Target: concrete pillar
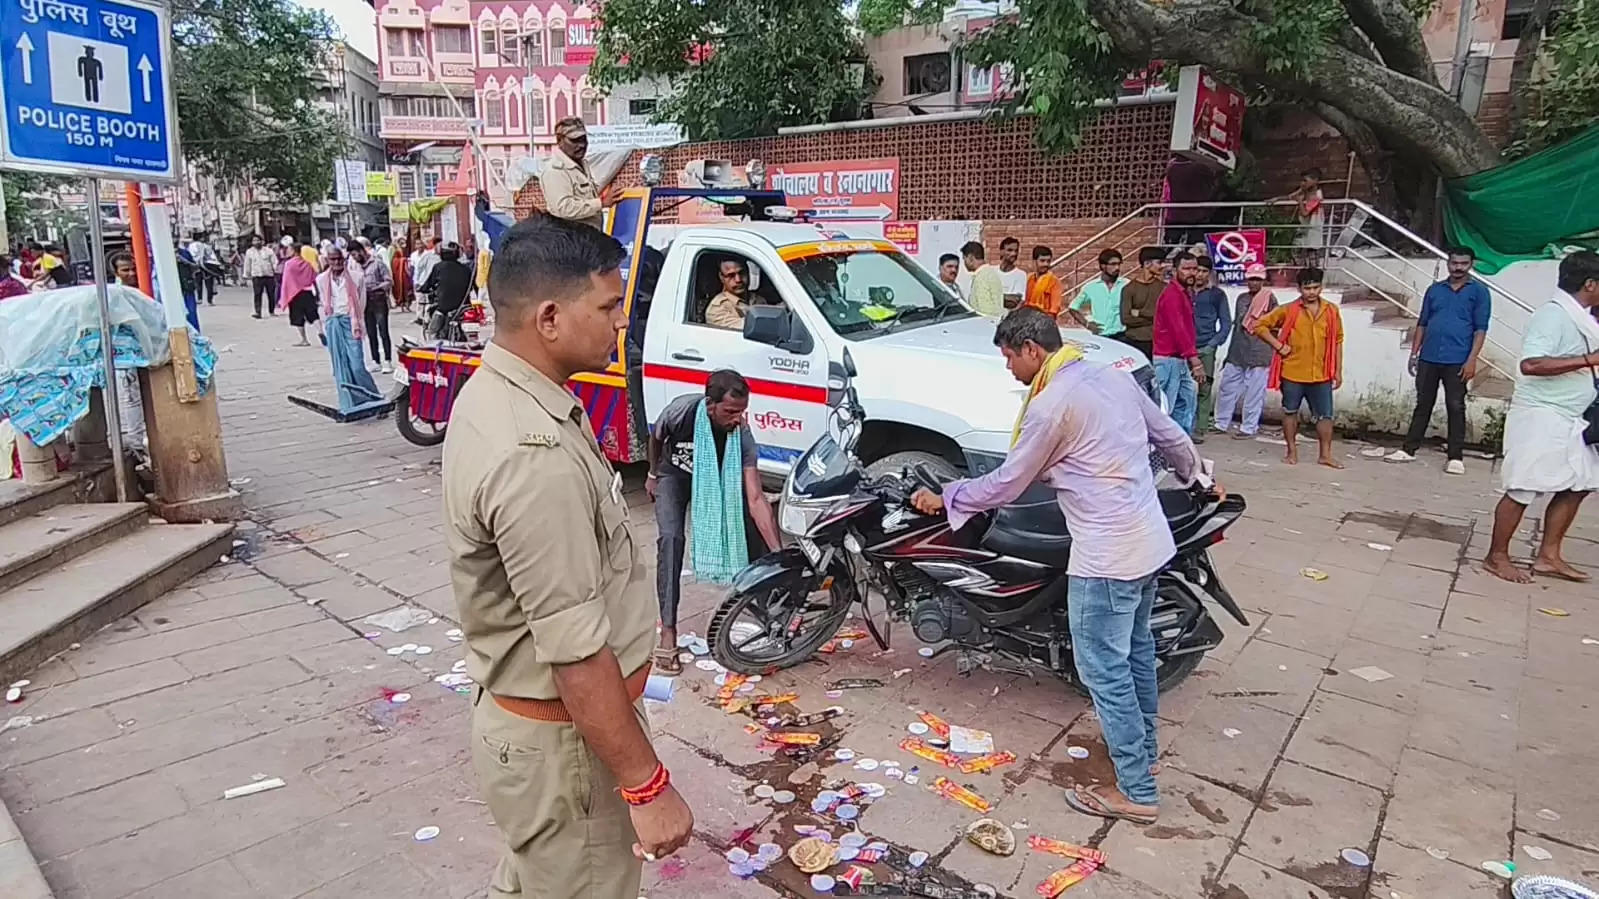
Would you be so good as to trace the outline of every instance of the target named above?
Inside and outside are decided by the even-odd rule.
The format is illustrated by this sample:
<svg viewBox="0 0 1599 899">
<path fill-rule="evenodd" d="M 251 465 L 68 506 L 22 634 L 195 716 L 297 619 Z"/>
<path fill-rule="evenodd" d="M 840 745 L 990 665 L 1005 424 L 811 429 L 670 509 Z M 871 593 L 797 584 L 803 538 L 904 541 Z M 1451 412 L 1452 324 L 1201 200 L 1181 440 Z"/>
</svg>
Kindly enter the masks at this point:
<svg viewBox="0 0 1599 899">
<path fill-rule="evenodd" d="M 90 400 L 88 413 L 73 426 L 72 432 L 76 450 L 75 460 L 82 462 L 101 462 L 111 459 L 111 453 L 108 438 L 103 391 L 93 387 L 90 391 Z"/>
<path fill-rule="evenodd" d="M 225 462 L 215 386 L 192 402 L 180 402 L 173 364 L 154 369 L 141 369 L 139 375 L 151 466 L 155 475 L 156 489 L 149 502 L 156 513 L 170 522 L 194 523 L 206 520 L 231 520 L 242 516 L 242 497 L 230 487 Z"/>
<path fill-rule="evenodd" d="M 23 484 L 42 484 L 55 480 L 57 476 L 56 456 L 50 447 L 39 447 L 24 433 L 16 431 L 17 448 Z"/>
</svg>

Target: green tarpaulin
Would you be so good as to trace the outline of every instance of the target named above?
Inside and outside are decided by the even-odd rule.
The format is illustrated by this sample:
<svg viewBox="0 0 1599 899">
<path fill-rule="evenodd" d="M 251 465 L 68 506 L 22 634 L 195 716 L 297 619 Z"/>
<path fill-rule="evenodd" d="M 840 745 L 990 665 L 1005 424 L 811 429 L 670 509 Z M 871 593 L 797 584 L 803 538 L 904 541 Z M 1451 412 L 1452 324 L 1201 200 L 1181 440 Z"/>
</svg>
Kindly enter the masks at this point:
<svg viewBox="0 0 1599 899">
<path fill-rule="evenodd" d="M 1570 140 L 1493 169 L 1445 183 L 1445 229 L 1450 243 L 1474 249 L 1480 270 L 1491 274 L 1517 260 L 1557 257 L 1565 247 L 1576 245 L 1599 249 L 1599 125 Z"/>
</svg>

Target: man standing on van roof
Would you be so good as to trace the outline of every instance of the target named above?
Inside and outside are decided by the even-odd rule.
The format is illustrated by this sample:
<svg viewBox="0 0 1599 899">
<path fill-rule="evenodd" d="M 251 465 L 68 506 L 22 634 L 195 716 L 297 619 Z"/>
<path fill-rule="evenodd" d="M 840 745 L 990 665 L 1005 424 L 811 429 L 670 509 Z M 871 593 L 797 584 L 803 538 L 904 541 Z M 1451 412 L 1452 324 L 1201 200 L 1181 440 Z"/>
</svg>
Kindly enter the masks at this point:
<svg viewBox="0 0 1599 899">
<path fill-rule="evenodd" d="M 639 895 L 641 865 L 682 848 L 691 835 L 693 817 L 651 744 L 643 703 L 656 616 L 648 574 L 617 475 L 596 442 L 589 417 L 565 385 L 572 374 L 604 369 L 627 322 L 620 271 L 625 252 L 616 239 L 549 215 L 535 215 L 508 230 L 489 278 L 497 328 L 477 371 L 458 394 L 443 451 L 444 512 L 453 587 L 466 642 L 467 673 L 480 685 L 473 695 L 471 755 L 488 807 L 506 843 L 488 895 L 631 897 Z"/>
<path fill-rule="evenodd" d="M 555 130 L 558 145 L 544 164 L 539 178 L 548 211 L 555 216 L 581 222 L 603 231 L 603 209 L 615 203 L 611 186 L 598 188 L 585 163 L 588 146 L 587 130 L 581 118 L 569 117 L 556 123 Z"/>
</svg>

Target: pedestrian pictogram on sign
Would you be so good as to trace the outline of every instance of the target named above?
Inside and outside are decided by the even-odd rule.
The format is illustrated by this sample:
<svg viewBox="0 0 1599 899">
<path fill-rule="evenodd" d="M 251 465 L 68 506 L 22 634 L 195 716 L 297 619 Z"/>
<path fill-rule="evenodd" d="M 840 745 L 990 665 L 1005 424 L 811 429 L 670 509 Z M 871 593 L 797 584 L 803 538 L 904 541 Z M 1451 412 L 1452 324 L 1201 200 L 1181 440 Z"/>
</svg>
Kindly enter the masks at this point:
<svg viewBox="0 0 1599 899">
<path fill-rule="evenodd" d="M 17 168 L 71 174 L 125 178 L 148 182 L 176 178 L 178 147 L 173 93 L 170 78 L 170 27 L 166 7 L 153 0 L 0 0 L 0 100 L 5 111 L 0 130 L 0 163 Z"/>
</svg>

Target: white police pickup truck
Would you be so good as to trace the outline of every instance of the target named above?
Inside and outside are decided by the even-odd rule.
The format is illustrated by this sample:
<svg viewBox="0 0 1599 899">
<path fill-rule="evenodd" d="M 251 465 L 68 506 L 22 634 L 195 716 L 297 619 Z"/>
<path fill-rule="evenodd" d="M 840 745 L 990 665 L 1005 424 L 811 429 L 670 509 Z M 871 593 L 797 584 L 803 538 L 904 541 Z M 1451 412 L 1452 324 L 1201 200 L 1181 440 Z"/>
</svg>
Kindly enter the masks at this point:
<svg viewBox="0 0 1599 899">
<path fill-rule="evenodd" d="M 759 445 L 762 474 L 783 478 L 795 460 L 827 431 L 830 397 L 848 372 L 868 416 L 857 454 L 877 472 L 920 462 L 948 474 L 980 474 L 997 466 L 1008 450 L 1012 428 L 1026 388 L 1013 378 L 993 342 L 994 324 L 965 307 L 930 274 L 887 240 L 853 238 L 806 223 L 741 222 L 724 226 L 651 226 L 641 235 L 656 254 L 658 281 L 643 284 L 653 266 L 644 266 L 637 295 L 649 294 L 647 311 L 636 302 L 630 340 L 642 339 L 642 386 L 645 410 L 652 422 L 671 399 L 700 390 L 710 372 L 727 367 L 741 372 L 752 385 L 748 421 Z M 746 269 L 750 304 L 780 307 L 786 314 L 753 316 L 743 332 L 706 325 L 705 306 L 721 291 L 720 268 L 731 260 Z M 1133 347 L 1083 331 L 1066 329 L 1063 336 L 1083 350 L 1088 361 L 1129 370 L 1148 392 L 1154 379 L 1150 365 Z"/>
</svg>

